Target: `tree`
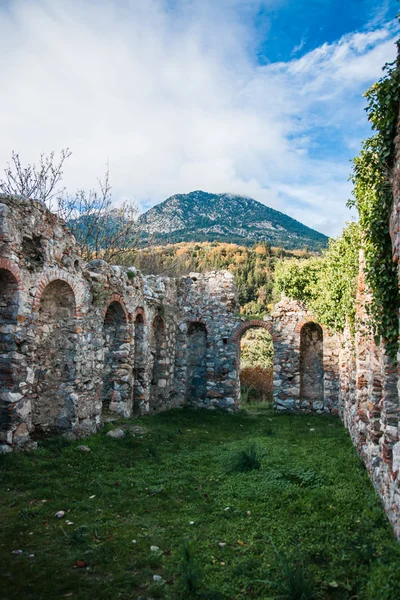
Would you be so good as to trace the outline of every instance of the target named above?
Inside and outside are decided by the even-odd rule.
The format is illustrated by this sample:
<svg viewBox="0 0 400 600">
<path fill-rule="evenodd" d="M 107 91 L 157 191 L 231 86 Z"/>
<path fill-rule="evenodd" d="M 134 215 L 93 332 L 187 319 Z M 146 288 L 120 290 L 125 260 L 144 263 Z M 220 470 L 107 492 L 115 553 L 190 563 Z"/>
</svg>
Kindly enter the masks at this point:
<svg viewBox="0 0 400 600">
<path fill-rule="evenodd" d="M 321 324 L 325 325 L 334 331 L 342 331 L 347 320 L 352 327 L 355 320 L 357 279 L 359 267 L 359 251 L 361 244 L 361 233 L 359 224 L 351 223 L 346 226 L 339 238 L 330 241 L 327 249 L 323 251 L 322 257 L 315 257 L 300 261 L 295 259 L 283 260 L 276 265 L 274 286 L 276 295 L 282 293 L 289 298 L 303 302 L 315 315 Z"/>
<path fill-rule="evenodd" d="M 5 175 L 5 179 L 0 179 L 0 192 L 6 195 L 20 196 L 26 199 L 32 199 L 40 201 L 50 209 L 52 208 L 52 200 L 63 191 L 57 188 L 63 177 L 63 167 L 66 160 L 71 156 L 72 152 L 67 148 L 60 151 L 60 158 L 56 162 L 54 150 L 47 157 L 42 151 L 38 165 L 30 164 L 26 166 L 22 166 L 19 153 L 12 150 L 11 161 L 4 170 Z"/>
<path fill-rule="evenodd" d="M 65 188 L 58 188 L 63 176 L 63 167 L 66 160 L 71 156 L 72 152 L 67 148 L 60 151 L 60 158 L 56 160 L 54 150 L 48 155 L 41 153 L 38 165 L 33 163 L 23 167 L 18 152 L 12 151 L 11 163 L 4 169 L 5 179 L 0 180 L 0 192 L 6 195 L 19 196 L 29 200 L 38 200 L 66 221 L 67 227 L 71 230 L 82 249 L 83 259 L 90 260 L 96 258 L 113 261 L 136 246 L 135 230 L 138 211 L 136 204 L 126 200 L 119 208 L 115 207 L 112 199 L 109 169 L 107 165 L 103 181 L 98 180 L 99 190 L 79 190 L 73 195 L 69 194 Z"/>
<path fill-rule="evenodd" d="M 69 228 L 82 248 L 82 256 L 87 260 L 99 258 L 112 262 L 134 248 L 137 244 L 137 239 L 135 234 L 138 211 L 136 204 L 131 201 L 124 201 L 120 207 L 115 207 L 112 198 L 109 169 L 107 164 L 103 181 L 98 179 L 99 190 L 92 189 L 88 191 L 78 190 L 73 197 L 64 192 L 58 199 L 58 215 L 65 220 Z"/>
</svg>

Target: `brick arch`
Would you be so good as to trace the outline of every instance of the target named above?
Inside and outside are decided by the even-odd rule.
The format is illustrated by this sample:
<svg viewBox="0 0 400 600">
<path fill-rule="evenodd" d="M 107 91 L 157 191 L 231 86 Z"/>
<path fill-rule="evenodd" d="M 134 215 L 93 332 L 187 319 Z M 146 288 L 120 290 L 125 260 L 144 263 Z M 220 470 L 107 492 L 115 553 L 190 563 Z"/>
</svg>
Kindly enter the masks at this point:
<svg viewBox="0 0 400 600">
<path fill-rule="evenodd" d="M 19 269 L 17 265 L 8 259 L 4 258 L 0 258 L 0 269 L 3 269 L 8 271 L 12 273 L 16 280 L 18 285 L 18 289 L 19 291 L 23 290 L 23 285 Z"/>
<path fill-rule="evenodd" d="M 234 343 L 238 342 L 245 331 L 251 328 L 260 327 L 264 329 L 269 332 L 274 342 L 277 338 L 273 330 L 271 324 L 261 320 L 254 319 L 249 321 L 244 322 L 237 326 L 233 333 L 232 339 Z"/>
<path fill-rule="evenodd" d="M 121 306 L 125 316 L 127 324 L 131 319 L 131 315 L 128 312 L 123 299 L 121 295 L 117 293 L 113 293 L 111 297 L 109 297 L 104 308 L 103 313 L 103 321 L 105 317 L 108 309 L 110 305 L 114 302 L 118 302 Z"/>
<path fill-rule="evenodd" d="M 75 300 L 75 316 L 79 321 L 82 317 L 82 309 L 83 297 L 82 290 L 75 281 L 73 277 L 68 273 L 66 273 L 57 269 L 48 274 L 44 275 L 39 281 L 32 305 L 32 310 L 35 314 L 39 311 L 41 299 L 43 292 L 48 285 L 56 281 L 62 281 L 66 283 L 71 287 Z"/>
<path fill-rule="evenodd" d="M 137 316 L 141 315 L 142 316 L 144 325 L 146 325 L 147 321 L 146 315 L 144 310 L 142 307 L 138 307 L 135 312 L 133 317 L 133 321 L 136 321 Z"/>
<path fill-rule="evenodd" d="M 314 319 L 311 317 L 309 318 L 305 318 L 303 319 L 296 325 L 295 332 L 300 334 L 303 327 L 305 325 L 312 323 L 318 325 L 322 330 L 324 336 L 328 334 L 328 332 L 325 326 L 319 323 Z"/>
</svg>

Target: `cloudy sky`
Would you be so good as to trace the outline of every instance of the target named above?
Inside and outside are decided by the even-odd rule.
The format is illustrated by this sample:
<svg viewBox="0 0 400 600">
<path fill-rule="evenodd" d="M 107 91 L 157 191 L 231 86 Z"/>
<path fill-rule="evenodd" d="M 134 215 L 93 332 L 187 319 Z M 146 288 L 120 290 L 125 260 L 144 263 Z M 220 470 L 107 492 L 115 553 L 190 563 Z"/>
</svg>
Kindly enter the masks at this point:
<svg viewBox="0 0 400 600">
<path fill-rule="evenodd" d="M 380 77 L 383 64 L 394 59 L 398 28 L 394 19 L 398 6 L 391 0 L 0 0 L 0 62 L 1 82 L 0 105 L 0 170 L 6 165 L 12 150 L 18 150 L 24 162 L 35 161 L 40 153 L 68 147 L 74 152 L 66 164 L 64 182 L 70 190 L 93 187 L 109 161 L 115 199 L 134 198 L 143 210 L 173 194 L 200 189 L 211 192 L 230 192 L 250 196 L 329 235 L 337 235 L 350 214 L 345 205 L 351 191 L 349 181 L 350 159 L 358 153 L 361 141 L 370 132 L 364 109 L 363 92 Z"/>
</svg>

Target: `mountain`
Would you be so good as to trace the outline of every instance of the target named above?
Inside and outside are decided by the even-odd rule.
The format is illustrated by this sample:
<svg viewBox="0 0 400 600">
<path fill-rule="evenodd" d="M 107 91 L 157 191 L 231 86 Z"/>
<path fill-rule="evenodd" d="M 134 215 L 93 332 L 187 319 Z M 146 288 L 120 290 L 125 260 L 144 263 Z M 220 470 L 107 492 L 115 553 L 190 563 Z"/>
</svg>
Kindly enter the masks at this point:
<svg viewBox="0 0 400 600">
<path fill-rule="evenodd" d="M 187 194 L 177 194 L 153 207 L 139 217 L 138 222 L 139 236 L 143 245 L 149 241 L 153 244 L 163 245 L 167 243 L 212 241 L 227 242 L 249 245 L 257 241 L 267 241 L 274 246 L 279 246 L 289 249 L 301 249 L 308 245 L 310 250 L 320 250 L 327 245 L 328 237 L 304 225 L 298 221 L 251 198 L 230 194 L 214 194 L 201 191 L 195 191 Z"/>
</svg>

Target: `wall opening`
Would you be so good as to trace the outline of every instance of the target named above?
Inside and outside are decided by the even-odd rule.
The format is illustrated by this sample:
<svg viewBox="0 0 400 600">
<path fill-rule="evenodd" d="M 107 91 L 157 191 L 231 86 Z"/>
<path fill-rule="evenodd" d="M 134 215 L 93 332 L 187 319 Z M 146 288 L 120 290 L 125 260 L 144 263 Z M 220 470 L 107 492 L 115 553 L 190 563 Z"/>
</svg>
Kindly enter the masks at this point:
<svg viewBox="0 0 400 600">
<path fill-rule="evenodd" d="M 127 330 L 127 319 L 123 308 L 119 301 L 114 301 L 108 307 L 104 319 L 103 327 L 104 345 L 104 367 L 102 397 L 102 405 L 103 411 L 109 410 L 119 412 L 126 412 L 122 408 L 129 404 L 129 400 L 131 385 L 131 368 L 129 362 L 129 352 Z"/>
<path fill-rule="evenodd" d="M 16 383 L 15 378 L 15 352 L 16 348 L 15 335 L 15 330 L 17 322 L 18 304 L 18 282 L 12 273 L 5 269 L 0 269 L 0 441 L 4 441 L 6 438 L 5 432 L 9 429 L 9 421 L 8 404 L 4 396 L 9 392 L 12 392 Z"/>
<path fill-rule="evenodd" d="M 61 280 L 55 280 L 47 285 L 42 294 L 36 326 L 35 343 L 36 350 L 35 357 L 35 375 L 32 390 L 32 423 L 35 429 L 34 433 L 35 437 L 52 433 L 57 430 L 65 430 L 70 428 L 75 417 L 74 393 L 74 380 L 75 376 L 74 361 L 76 346 L 75 299 L 74 293 L 69 284 Z"/>
<path fill-rule="evenodd" d="M 134 324 L 134 403 L 136 407 L 145 400 L 146 374 L 146 364 L 145 341 L 145 328 L 143 314 L 137 314 Z"/>
<path fill-rule="evenodd" d="M 324 398 L 324 374 L 323 351 L 323 332 L 321 326 L 315 323 L 311 322 L 303 326 L 300 333 L 300 400 L 304 402 L 323 402 Z"/>
<path fill-rule="evenodd" d="M 187 386 L 186 395 L 189 402 L 196 402 L 205 399 L 207 391 L 207 331 L 204 323 L 193 322 L 188 324 L 187 337 Z"/>
<path fill-rule="evenodd" d="M 33 235 L 32 238 L 24 237 L 22 241 L 22 250 L 24 263 L 29 270 L 32 271 L 36 270 L 41 267 L 44 263 L 44 254 L 42 246 L 42 240 L 40 236 Z"/>
<path fill-rule="evenodd" d="M 274 349 L 272 336 L 268 330 L 262 327 L 255 326 L 247 329 L 242 335 L 240 339 L 240 389 L 241 403 L 252 402 L 273 402 L 273 371 Z"/>
<path fill-rule="evenodd" d="M 163 390 L 167 387 L 167 373 L 166 369 L 167 365 L 166 346 L 166 334 L 164 321 L 161 316 L 157 315 L 153 322 L 151 348 L 151 352 L 153 356 L 153 364 L 151 382 L 151 400 L 156 403 L 161 400 Z"/>
</svg>

